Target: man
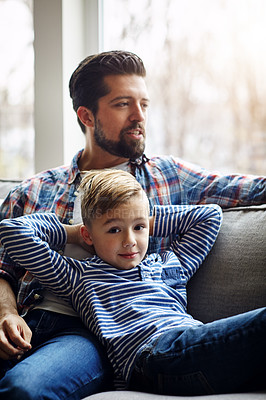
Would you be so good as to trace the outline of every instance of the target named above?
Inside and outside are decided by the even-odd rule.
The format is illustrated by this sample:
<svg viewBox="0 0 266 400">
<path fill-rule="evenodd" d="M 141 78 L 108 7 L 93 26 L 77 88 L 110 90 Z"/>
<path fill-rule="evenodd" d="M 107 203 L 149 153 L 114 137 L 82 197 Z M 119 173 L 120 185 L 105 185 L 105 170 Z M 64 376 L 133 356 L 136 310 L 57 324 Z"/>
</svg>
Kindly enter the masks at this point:
<svg viewBox="0 0 266 400">
<path fill-rule="evenodd" d="M 7 197 L 1 208 L 1 219 L 37 212 L 55 212 L 62 223 L 66 224 L 80 222 L 79 199 L 76 192 L 83 171 L 114 167 L 127 170 L 134 175 L 148 195 L 151 210 L 155 204 L 192 204 L 217 203 L 223 207 L 264 203 L 266 198 L 266 178 L 251 178 L 239 176 L 230 176 L 226 177 L 210 174 L 203 169 L 192 166 L 172 157 L 155 157 L 148 160 L 143 153 L 145 146 L 145 129 L 149 99 L 145 83 L 145 69 L 141 60 L 134 54 L 122 51 L 115 51 L 88 57 L 82 61 L 71 77 L 70 84 L 70 92 L 80 125 L 85 135 L 85 148 L 75 156 L 70 167 L 60 167 L 40 174 L 24 182 Z M 96 392 L 109 389 L 112 382 L 109 364 L 105 353 L 95 337 L 84 327 L 74 311 L 61 301 L 44 290 L 32 276 L 11 263 L 7 256 L 3 254 L 0 287 L 0 355 L 5 376 L 0 380 L 0 399 L 65 399 L 81 398 Z M 168 241 L 159 242 L 153 239 L 150 246 L 150 252 L 168 247 Z M 77 257 L 70 248 L 72 256 Z M 79 258 L 84 255 L 80 251 Z"/>
</svg>

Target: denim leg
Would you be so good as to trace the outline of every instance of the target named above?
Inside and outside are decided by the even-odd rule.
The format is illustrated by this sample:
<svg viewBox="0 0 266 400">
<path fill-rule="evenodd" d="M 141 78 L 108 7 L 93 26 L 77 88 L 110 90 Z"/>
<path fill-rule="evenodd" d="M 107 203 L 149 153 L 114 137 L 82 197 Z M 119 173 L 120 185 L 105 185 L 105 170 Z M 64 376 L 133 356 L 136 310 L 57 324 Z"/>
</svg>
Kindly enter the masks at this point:
<svg viewBox="0 0 266 400">
<path fill-rule="evenodd" d="M 45 311 L 37 310 L 27 317 L 29 325 L 33 330 L 32 349 L 26 357 L 9 369 L 0 381 L 0 399 L 18 400 L 34 400 L 49 399 L 53 400 L 74 399 L 80 399 L 97 392 L 111 389 L 112 372 L 104 350 L 97 340 L 84 326 L 81 321 L 77 318 Z"/>
<path fill-rule="evenodd" d="M 266 389 L 266 307 L 232 317 L 193 327 L 184 330 L 174 329 L 164 333 L 143 350 L 137 361 L 131 384 L 131 389 L 142 390 L 158 393 L 173 395 L 200 395 L 216 393 L 226 393 Z"/>
</svg>

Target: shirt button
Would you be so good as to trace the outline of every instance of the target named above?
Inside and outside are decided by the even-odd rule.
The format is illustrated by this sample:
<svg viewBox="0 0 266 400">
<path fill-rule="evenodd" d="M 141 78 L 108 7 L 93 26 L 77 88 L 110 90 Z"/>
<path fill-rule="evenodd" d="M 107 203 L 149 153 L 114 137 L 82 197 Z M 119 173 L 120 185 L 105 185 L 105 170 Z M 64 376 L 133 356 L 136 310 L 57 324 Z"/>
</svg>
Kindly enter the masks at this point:
<svg viewBox="0 0 266 400">
<path fill-rule="evenodd" d="M 40 299 L 40 295 L 38 294 L 34 294 L 34 298 L 35 300 L 39 300 Z"/>
<path fill-rule="evenodd" d="M 74 222 L 74 220 L 73 219 L 69 219 L 69 221 L 68 221 L 71 226 Z"/>
</svg>

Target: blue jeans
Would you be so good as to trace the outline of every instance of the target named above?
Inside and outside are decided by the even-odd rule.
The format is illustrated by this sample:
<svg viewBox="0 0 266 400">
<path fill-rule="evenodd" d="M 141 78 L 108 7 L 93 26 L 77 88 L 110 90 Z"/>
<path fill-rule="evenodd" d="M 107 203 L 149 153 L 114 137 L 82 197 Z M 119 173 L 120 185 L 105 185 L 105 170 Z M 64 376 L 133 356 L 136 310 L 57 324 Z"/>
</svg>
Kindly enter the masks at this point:
<svg viewBox="0 0 266 400">
<path fill-rule="evenodd" d="M 66 399 L 80 399 L 97 392 L 111 389 L 112 373 L 105 351 L 94 336 L 86 329 L 79 318 L 64 315 L 42 310 L 36 310 L 29 313 L 25 318 L 33 333 L 32 342 L 33 348 L 21 361 L 1 362 L 1 369 L 7 371 L 0 381 L 0 399 L 38 400 L 43 399 L 59 400 Z"/>
<path fill-rule="evenodd" d="M 259 390 L 266 389 L 266 307 L 232 317 L 201 325 L 183 330 L 177 329 L 172 329 L 164 333 L 144 348 L 137 360 L 130 384 L 131 389 L 169 395 L 201 395 Z"/>
</svg>

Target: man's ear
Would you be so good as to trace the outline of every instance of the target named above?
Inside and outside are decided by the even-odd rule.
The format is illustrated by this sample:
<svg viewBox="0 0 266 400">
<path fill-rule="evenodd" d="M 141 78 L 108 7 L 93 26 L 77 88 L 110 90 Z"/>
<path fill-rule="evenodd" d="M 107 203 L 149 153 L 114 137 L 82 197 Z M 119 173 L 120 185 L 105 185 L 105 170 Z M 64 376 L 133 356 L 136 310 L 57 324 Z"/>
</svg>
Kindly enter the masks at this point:
<svg viewBox="0 0 266 400">
<path fill-rule="evenodd" d="M 93 246 L 93 243 L 92 238 L 90 233 L 85 225 L 82 225 L 80 228 L 80 232 L 83 239 L 85 243 L 86 243 L 91 246 L 92 244 Z"/>
<path fill-rule="evenodd" d="M 86 126 L 90 127 L 94 127 L 94 116 L 91 110 L 84 106 L 80 106 L 77 111 L 77 114 L 81 122 Z"/>
</svg>

